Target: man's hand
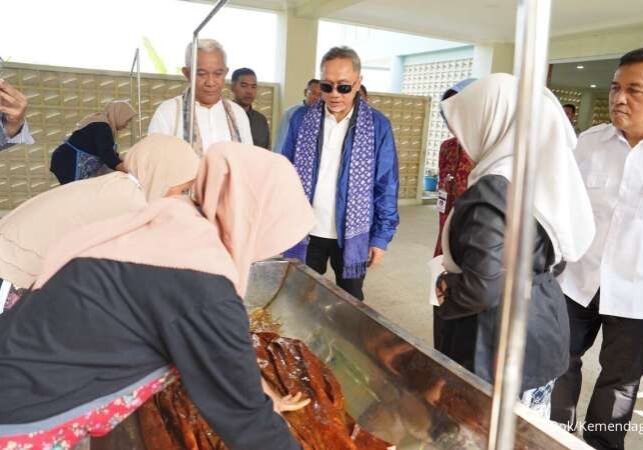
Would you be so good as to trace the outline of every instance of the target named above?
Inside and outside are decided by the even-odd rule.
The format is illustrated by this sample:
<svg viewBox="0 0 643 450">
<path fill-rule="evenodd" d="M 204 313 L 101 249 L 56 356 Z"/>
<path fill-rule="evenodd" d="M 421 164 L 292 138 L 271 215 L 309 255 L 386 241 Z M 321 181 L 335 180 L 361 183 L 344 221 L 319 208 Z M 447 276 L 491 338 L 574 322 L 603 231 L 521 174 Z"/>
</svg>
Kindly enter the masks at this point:
<svg viewBox="0 0 643 450">
<path fill-rule="evenodd" d="M 377 247 L 370 247 L 369 250 L 369 257 L 367 266 L 370 267 L 374 267 L 380 264 L 384 256 L 385 252 L 386 251 Z"/>
<path fill-rule="evenodd" d="M 4 126 L 6 135 L 10 138 L 14 137 L 20 131 L 25 119 L 27 107 L 27 99 L 25 95 L 20 92 L 4 80 L 0 80 L 0 113 L 3 113 L 5 121 Z"/>
</svg>

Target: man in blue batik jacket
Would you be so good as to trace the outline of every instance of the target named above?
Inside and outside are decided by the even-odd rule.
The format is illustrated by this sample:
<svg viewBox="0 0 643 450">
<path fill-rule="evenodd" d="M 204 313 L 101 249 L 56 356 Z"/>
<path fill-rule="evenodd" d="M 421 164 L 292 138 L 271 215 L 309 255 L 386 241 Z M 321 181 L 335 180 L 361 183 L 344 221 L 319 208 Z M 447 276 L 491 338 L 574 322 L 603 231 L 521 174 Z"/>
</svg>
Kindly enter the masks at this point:
<svg viewBox="0 0 643 450">
<path fill-rule="evenodd" d="M 397 204 L 399 186 L 397 157 L 393 134 L 389 120 L 380 112 L 372 108 L 358 94 L 361 83 L 361 62 L 355 51 L 346 47 L 334 47 L 322 57 L 320 86 L 323 100 L 297 110 L 292 116 L 288 133 L 282 152 L 294 164 L 315 212 L 316 224 L 309 237 L 284 254 L 298 258 L 321 274 L 325 273 L 329 259 L 334 271 L 337 285 L 360 300 L 364 299 L 362 288 L 367 268 L 378 264 L 382 259 L 399 223 Z"/>
<path fill-rule="evenodd" d="M 4 80 L 0 78 L 0 150 L 2 150 L 16 144 L 33 144 L 34 141 L 29 132 L 28 126 L 25 120 L 27 105 L 27 100 L 25 96 Z"/>
</svg>

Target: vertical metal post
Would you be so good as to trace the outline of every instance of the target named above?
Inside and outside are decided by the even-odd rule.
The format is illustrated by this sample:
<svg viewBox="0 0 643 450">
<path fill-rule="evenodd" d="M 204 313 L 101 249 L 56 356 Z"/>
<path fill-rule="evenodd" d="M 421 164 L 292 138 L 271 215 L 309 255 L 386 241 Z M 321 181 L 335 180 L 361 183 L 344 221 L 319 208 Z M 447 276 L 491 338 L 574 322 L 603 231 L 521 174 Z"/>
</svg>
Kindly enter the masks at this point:
<svg viewBox="0 0 643 450">
<path fill-rule="evenodd" d="M 132 125 L 131 144 L 134 145 L 134 143 L 142 138 L 142 121 L 141 98 L 141 85 L 140 62 L 140 49 L 136 48 L 135 53 L 130 72 L 130 100 L 134 102 L 133 74 L 136 69 L 137 91 L 137 105 L 138 127 L 138 136 L 135 135 L 133 123 Z"/>
<path fill-rule="evenodd" d="M 130 145 L 133 146 L 136 142 L 136 135 L 134 123 L 130 123 Z M 134 92 L 133 79 L 130 72 L 130 101 L 132 101 L 133 103 L 134 97 Z"/>
<path fill-rule="evenodd" d="M 137 61 L 136 67 L 137 71 L 137 95 L 138 117 L 138 126 L 139 130 L 138 139 L 142 139 L 142 110 L 141 87 L 141 81 L 140 58 L 140 49 L 137 48 L 136 53 L 137 51 L 137 57 L 136 61 Z"/>
<path fill-rule="evenodd" d="M 515 418 L 514 408 L 521 392 L 523 366 L 526 337 L 527 313 L 531 290 L 534 234 L 533 195 L 534 176 L 536 167 L 536 150 L 539 140 L 539 125 L 542 113 L 542 102 L 546 76 L 551 0 L 519 0 L 516 30 L 516 39 L 514 71 L 519 80 L 516 122 L 515 151 L 512 181 L 510 185 L 504 257 L 507 270 L 503 298 L 497 359 L 496 363 L 488 450 L 513 450 L 515 442 Z"/>
<path fill-rule="evenodd" d="M 190 84 L 190 94 L 189 117 L 189 142 L 192 147 L 194 144 L 195 136 L 194 132 L 195 116 L 196 92 L 197 61 L 198 47 L 198 33 L 195 31 L 193 38 L 191 50 Z"/>
<path fill-rule="evenodd" d="M 190 145 L 194 145 L 195 103 L 196 105 L 196 83 L 197 65 L 198 43 L 198 37 L 200 32 L 214 16 L 227 2 L 227 0 L 219 0 L 219 1 L 198 27 L 194 30 L 191 51 L 190 84 L 189 126 L 189 133 Z"/>
</svg>

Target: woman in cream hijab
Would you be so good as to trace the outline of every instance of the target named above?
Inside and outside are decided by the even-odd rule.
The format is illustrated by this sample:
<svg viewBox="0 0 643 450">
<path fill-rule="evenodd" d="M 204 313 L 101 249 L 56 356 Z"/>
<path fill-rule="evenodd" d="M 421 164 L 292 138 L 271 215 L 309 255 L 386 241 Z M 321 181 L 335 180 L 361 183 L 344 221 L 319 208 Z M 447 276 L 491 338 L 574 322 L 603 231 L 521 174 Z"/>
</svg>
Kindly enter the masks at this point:
<svg viewBox="0 0 643 450">
<path fill-rule="evenodd" d="M 142 210 L 149 202 L 165 196 L 179 194 L 189 188 L 195 178 L 198 166 L 198 159 L 187 143 L 177 138 L 159 135 L 151 135 L 142 140 L 130 149 L 125 160 L 125 165 L 129 173 L 117 172 L 94 178 L 64 185 L 43 193 L 25 202 L 0 220 L 0 301 L 0 312 L 16 301 L 15 291 L 9 300 L 9 304 L 4 304 L 11 289 L 25 289 L 30 287 L 41 272 L 43 261 L 49 248 L 67 234 L 77 232 L 82 226 L 127 213 Z"/>
<path fill-rule="evenodd" d="M 442 244 L 444 252 L 443 264 L 447 271 L 438 279 L 438 293 L 442 303 L 436 311 L 444 322 L 441 351 L 488 381 L 492 381 L 496 348 L 498 315 L 501 305 L 504 275 L 503 256 L 508 187 L 511 181 L 516 127 L 517 78 L 506 74 L 493 74 L 473 83 L 460 93 L 440 104 L 449 127 L 475 164 L 468 181 L 468 189 L 457 202 L 445 225 Z M 592 243 L 594 232 L 593 215 L 581 176 L 572 153 L 576 143 L 575 134 L 559 102 L 549 90 L 543 89 L 543 115 L 539 124 L 540 140 L 536 150 L 538 165 L 535 178 L 534 216 L 536 227 L 533 257 L 533 283 L 528 316 L 527 339 L 522 388 L 524 403 L 548 417 L 550 396 L 554 380 L 566 371 L 568 364 L 569 324 L 564 296 L 554 276 L 553 267 L 562 261 L 577 261 Z"/>
<path fill-rule="evenodd" d="M 134 110 L 127 101 L 113 101 L 107 104 L 103 112 L 91 114 L 80 121 L 72 133 L 52 154 L 50 170 L 57 178 L 61 184 L 92 177 L 100 174 L 100 170 L 105 166 L 112 170 L 126 171 L 117 151 L 116 139 L 119 131 L 126 128 L 135 115 Z"/>
<path fill-rule="evenodd" d="M 185 196 L 160 199 L 144 210 L 88 226 L 75 235 L 64 238 L 49 255 L 34 290 L 14 308 L 0 316 L 0 378 L 3 384 L 0 394 L 0 448 L 9 442 L 45 446 L 61 436 L 69 437 L 69 448 L 99 421 L 112 419 L 101 415 L 88 417 L 88 411 L 103 411 L 115 397 L 130 392 L 126 402 L 138 406 L 152 394 L 138 389 L 172 363 L 179 371 L 182 382 L 206 421 L 231 449 L 258 450 L 297 450 L 301 449 L 262 390 L 258 365 L 250 340 L 248 318 L 241 297 L 245 294 L 251 263 L 279 254 L 301 240 L 314 225 L 313 213 L 294 168 L 283 156 L 259 151 L 255 147 L 234 143 L 212 145 L 201 162 L 194 189 L 194 201 Z"/>
</svg>

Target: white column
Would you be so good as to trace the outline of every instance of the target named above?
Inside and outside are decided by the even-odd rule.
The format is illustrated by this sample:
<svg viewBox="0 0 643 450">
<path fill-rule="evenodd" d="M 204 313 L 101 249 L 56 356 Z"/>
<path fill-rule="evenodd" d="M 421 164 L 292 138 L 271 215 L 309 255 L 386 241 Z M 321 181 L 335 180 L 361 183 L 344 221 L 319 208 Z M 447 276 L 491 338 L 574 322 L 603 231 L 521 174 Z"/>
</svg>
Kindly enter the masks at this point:
<svg viewBox="0 0 643 450">
<path fill-rule="evenodd" d="M 514 45 L 510 43 L 496 43 L 492 44 L 480 44 L 474 46 L 474 58 L 472 72 L 473 77 L 479 78 L 492 73 L 504 72 L 507 73 L 513 73 L 514 51 Z"/>
<path fill-rule="evenodd" d="M 294 11 L 290 10 L 279 16 L 278 30 L 277 78 L 281 87 L 281 99 L 280 112 L 303 100 L 303 92 L 309 79 L 314 78 L 316 71 L 316 59 L 318 28 L 318 20 L 313 18 L 302 18 L 295 16 Z"/>
<path fill-rule="evenodd" d="M 583 131 L 591 127 L 592 123 L 593 106 L 594 98 L 594 93 L 591 91 L 583 91 L 581 99 L 580 107 L 577 113 L 577 126 Z"/>
</svg>

